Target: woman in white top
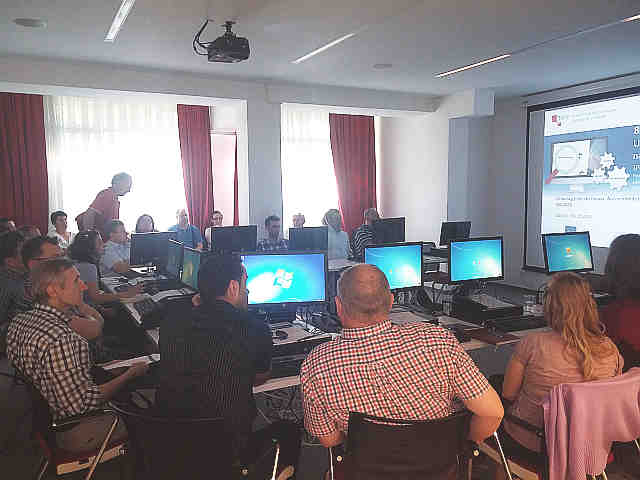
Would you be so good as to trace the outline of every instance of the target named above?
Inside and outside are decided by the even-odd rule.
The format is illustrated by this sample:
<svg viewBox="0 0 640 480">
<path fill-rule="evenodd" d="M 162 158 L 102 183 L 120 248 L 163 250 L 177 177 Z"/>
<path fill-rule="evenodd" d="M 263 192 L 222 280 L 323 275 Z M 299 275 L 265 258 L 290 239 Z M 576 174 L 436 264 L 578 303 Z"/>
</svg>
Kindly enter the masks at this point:
<svg viewBox="0 0 640 480">
<path fill-rule="evenodd" d="M 328 226 L 328 260 L 339 259 L 346 259 L 351 255 L 349 243 L 349 238 L 346 232 L 342 231 L 342 218 L 338 209 L 330 209 L 325 214 L 322 220 L 323 225 Z"/>
<path fill-rule="evenodd" d="M 47 235 L 58 240 L 58 246 L 65 251 L 70 246 L 73 241 L 75 234 L 67 230 L 67 214 L 63 211 L 56 211 L 51 214 L 50 219 L 53 227 Z"/>
</svg>

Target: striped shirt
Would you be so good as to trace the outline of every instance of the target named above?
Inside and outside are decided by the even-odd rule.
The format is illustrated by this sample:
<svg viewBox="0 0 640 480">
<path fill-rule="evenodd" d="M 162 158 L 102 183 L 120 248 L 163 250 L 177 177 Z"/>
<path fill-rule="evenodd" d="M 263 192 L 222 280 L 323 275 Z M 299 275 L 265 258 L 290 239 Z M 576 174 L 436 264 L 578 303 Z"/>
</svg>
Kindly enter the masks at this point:
<svg viewBox="0 0 640 480">
<path fill-rule="evenodd" d="M 9 359 L 22 374 L 26 375 L 48 403 L 54 420 L 85 413 L 98 408 L 102 402 L 101 392 L 91 377 L 90 372 L 92 365 L 87 341 L 71 329 L 69 316 L 50 306 L 36 303 L 31 311 L 17 315 L 10 324 L 7 337 L 7 355 Z"/>
<path fill-rule="evenodd" d="M 339 337 L 315 348 L 304 361 L 301 370 L 301 381 L 306 430 L 316 436 L 326 436 L 338 430 L 346 433 L 347 429 L 349 412 L 354 411 L 387 418 L 410 420 L 425 420 L 446 417 L 460 408 L 459 402 L 478 397 L 490 388 L 488 382 L 452 334 L 441 327 L 418 323 L 395 327 L 388 320 L 366 328 L 344 329 Z"/>
<path fill-rule="evenodd" d="M 368 225 L 364 224 L 352 231 L 351 242 L 351 249 L 354 257 L 361 261 L 364 259 L 364 251 L 366 246 L 374 244 L 374 240 L 375 238 L 373 229 Z"/>
</svg>

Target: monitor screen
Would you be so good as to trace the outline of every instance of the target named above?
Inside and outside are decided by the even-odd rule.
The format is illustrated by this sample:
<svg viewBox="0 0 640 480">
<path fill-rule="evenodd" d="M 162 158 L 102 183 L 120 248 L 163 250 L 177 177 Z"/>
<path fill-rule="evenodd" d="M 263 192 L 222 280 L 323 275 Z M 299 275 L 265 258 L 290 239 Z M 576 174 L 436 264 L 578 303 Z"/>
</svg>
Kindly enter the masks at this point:
<svg viewBox="0 0 640 480">
<path fill-rule="evenodd" d="M 365 263 L 375 265 L 385 273 L 392 290 L 418 287 L 422 287 L 422 270 L 423 266 L 422 253 L 422 247 L 421 243 L 407 243 L 407 244 L 383 246 L 367 246 L 365 249 Z"/>
<path fill-rule="evenodd" d="M 490 238 L 459 240 L 452 240 L 450 243 L 449 256 L 449 271 L 451 283 L 475 280 L 498 280 L 503 279 L 503 273 L 504 269 L 503 260 L 503 241 L 502 237 L 492 237 Z"/>
<path fill-rule="evenodd" d="M 589 232 L 567 232 L 556 234 L 543 234 L 542 238 L 544 255 L 547 272 L 552 273 L 567 271 L 580 272 L 593 271 L 593 265 L 591 245 Z"/>
<path fill-rule="evenodd" d="M 196 290 L 198 289 L 198 276 L 201 259 L 201 252 L 197 250 L 186 247 L 184 247 L 182 270 L 182 282 Z"/>
<path fill-rule="evenodd" d="M 168 249 L 168 240 L 172 239 L 175 240 L 177 232 L 150 232 L 148 233 L 133 233 L 131 236 L 130 261 L 130 265 L 138 265 L 153 264 L 163 269 L 166 265 Z"/>
<path fill-rule="evenodd" d="M 326 296 L 326 282 L 327 270 L 326 253 L 276 253 L 274 254 L 250 254 L 242 257 L 248 276 L 247 284 L 249 305 L 296 304 L 304 304 L 325 302 Z"/>
<path fill-rule="evenodd" d="M 179 242 L 172 240 L 168 240 L 168 250 L 166 270 L 167 274 L 174 278 L 180 278 L 180 271 L 182 266 L 183 258 L 183 245 Z"/>
<path fill-rule="evenodd" d="M 289 228 L 289 250 L 296 251 L 306 250 L 317 251 L 326 251 L 328 248 L 328 230 L 326 226 L 320 227 Z"/>
<path fill-rule="evenodd" d="M 380 219 L 373 222 L 372 228 L 374 232 L 374 240 L 376 244 L 383 244 L 405 242 L 405 217 L 399 217 L 397 218 L 390 218 Z"/>
<path fill-rule="evenodd" d="M 439 244 L 443 246 L 449 245 L 451 240 L 461 240 L 469 238 L 471 227 L 471 221 L 463 221 L 461 222 L 443 222 L 441 226 L 441 232 Z"/>
<path fill-rule="evenodd" d="M 212 241 L 211 249 L 221 252 L 252 252 L 256 250 L 257 240 L 257 225 L 249 225 L 247 226 L 239 226 L 217 227 L 211 229 Z"/>
</svg>

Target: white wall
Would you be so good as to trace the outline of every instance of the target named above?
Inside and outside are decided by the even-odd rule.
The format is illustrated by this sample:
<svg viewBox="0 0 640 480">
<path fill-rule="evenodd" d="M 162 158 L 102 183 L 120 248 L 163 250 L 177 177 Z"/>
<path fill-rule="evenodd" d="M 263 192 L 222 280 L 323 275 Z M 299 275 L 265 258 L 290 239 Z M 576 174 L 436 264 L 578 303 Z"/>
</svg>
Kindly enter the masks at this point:
<svg viewBox="0 0 640 480">
<path fill-rule="evenodd" d="M 380 189 L 379 195 L 381 213 L 387 217 L 406 216 L 406 241 L 435 241 L 439 238 L 440 226 L 447 214 L 447 183 L 449 136 L 449 120 L 444 114 L 433 113 L 411 118 L 399 118 L 381 117 L 376 134 L 379 139 L 379 169 L 378 173 Z"/>
</svg>

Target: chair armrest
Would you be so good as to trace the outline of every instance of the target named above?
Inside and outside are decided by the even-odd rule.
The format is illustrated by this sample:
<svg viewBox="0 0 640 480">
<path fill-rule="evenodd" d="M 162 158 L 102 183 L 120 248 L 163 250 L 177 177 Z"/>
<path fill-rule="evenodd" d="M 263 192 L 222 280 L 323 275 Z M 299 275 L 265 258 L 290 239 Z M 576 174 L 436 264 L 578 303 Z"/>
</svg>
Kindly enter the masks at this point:
<svg viewBox="0 0 640 480">
<path fill-rule="evenodd" d="M 115 418 L 119 416 L 115 411 L 111 409 L 105 408 L 106 409 L 91 410 L 93 411 L 82 414 L 69 417 L 59 420 L 52 422 L 51 427 L 53 431 L 60 429 L 68 427 L 91 419 L 96 418 L 107 415 L 111 415 Z"/>
<path fill-rule="evenodd" d="M 536 434 L 539 438 L 544 439 L 545 435 L 544 429 L 542 429 L 529 423 L 517 416 L 505 412 L 504 419 L 505 419 L 519 426 Z"/>
</svg>

